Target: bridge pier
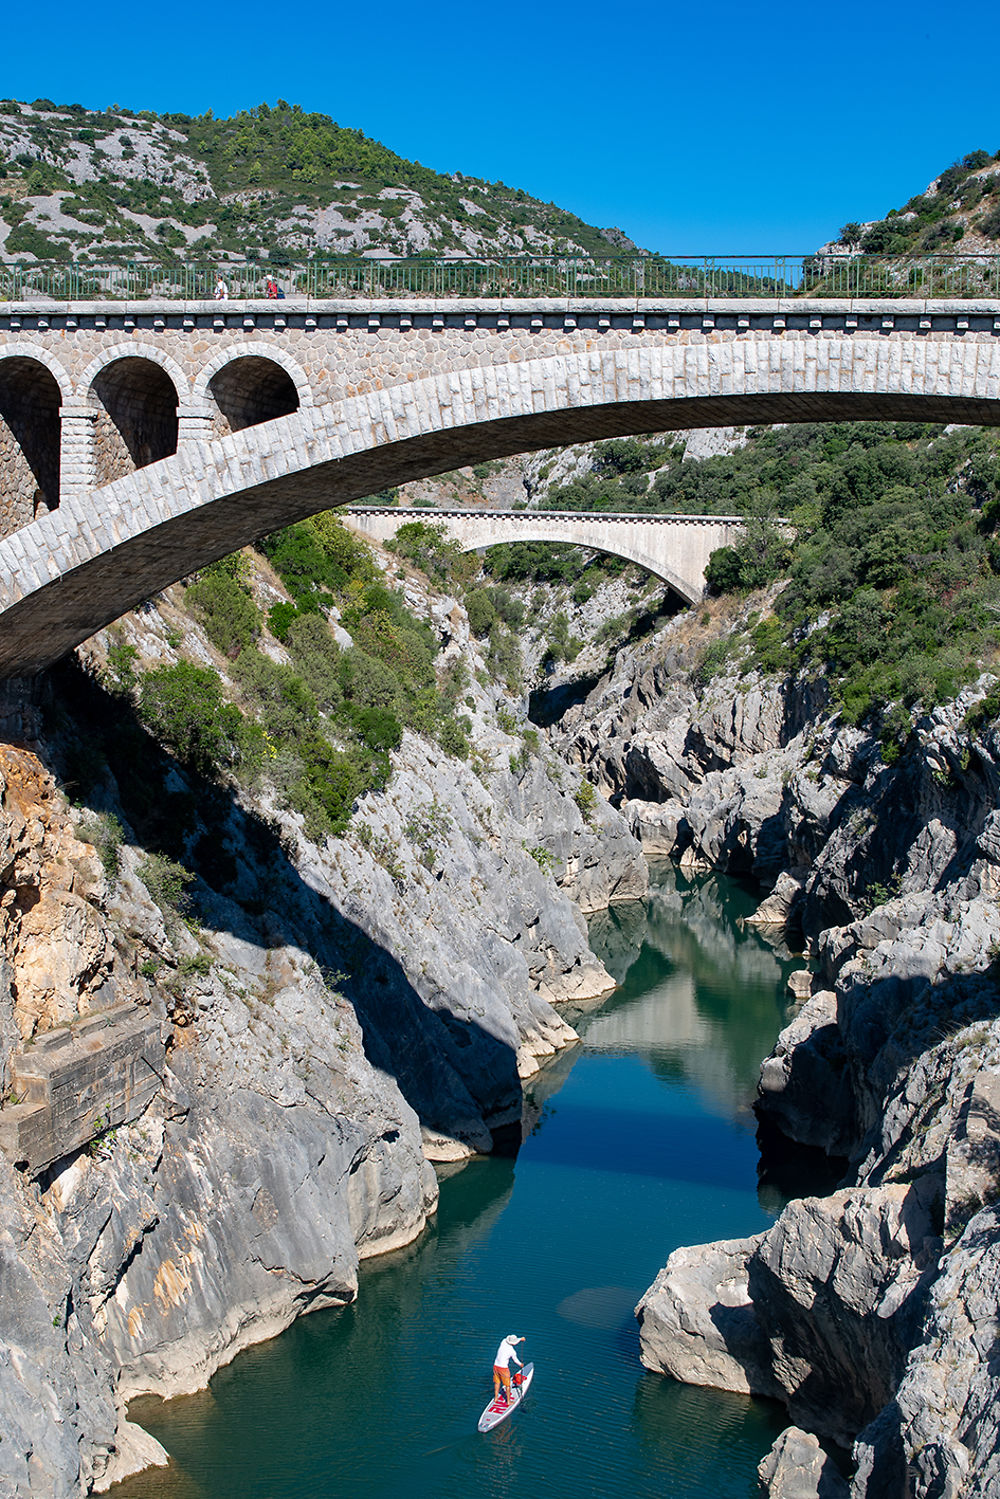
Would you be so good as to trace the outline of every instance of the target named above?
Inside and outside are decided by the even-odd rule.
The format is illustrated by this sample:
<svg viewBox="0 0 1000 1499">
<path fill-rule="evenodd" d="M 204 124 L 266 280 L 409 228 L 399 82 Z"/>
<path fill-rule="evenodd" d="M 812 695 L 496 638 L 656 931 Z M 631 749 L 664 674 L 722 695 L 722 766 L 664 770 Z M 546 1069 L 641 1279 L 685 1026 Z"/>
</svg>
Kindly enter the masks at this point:
<svg viewBox="0 0 1000 1499">
<path fill-rule="evenodd" d="M 59 492 L 60 502 L 70 499 L 83 500 L 94 489 L 96 482 L 96 428 L 98 412 L 86 402 L 74 402 L 62 404 L 60 411 L 60 475 Z"/>
</svg>

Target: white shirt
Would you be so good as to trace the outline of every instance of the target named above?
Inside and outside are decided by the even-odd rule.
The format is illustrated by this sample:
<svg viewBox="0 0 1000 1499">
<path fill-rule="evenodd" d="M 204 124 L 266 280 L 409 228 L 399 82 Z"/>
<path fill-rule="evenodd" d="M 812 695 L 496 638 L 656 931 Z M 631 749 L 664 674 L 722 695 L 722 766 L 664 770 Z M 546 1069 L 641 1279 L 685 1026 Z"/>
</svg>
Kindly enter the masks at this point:
<svg viewBox="0 0 1000 1499">
<path fill-rule="evenodd" d="M 521 1368 L 523 1363 L 518 1357 L 514 1346 L 509 1339 L 505 1338 L 501 1343 L 497 1352 L 494 1363 L 496 1367 L 509 1367 L 512 1358 Z"/>
</svg>

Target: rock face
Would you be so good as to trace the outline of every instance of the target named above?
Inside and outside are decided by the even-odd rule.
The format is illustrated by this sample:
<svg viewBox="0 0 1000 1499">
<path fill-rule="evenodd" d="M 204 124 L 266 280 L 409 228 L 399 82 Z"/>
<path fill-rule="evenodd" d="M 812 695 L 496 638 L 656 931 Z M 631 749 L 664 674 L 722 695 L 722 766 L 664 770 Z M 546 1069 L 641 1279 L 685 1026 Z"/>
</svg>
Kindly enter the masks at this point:
<svg viewBox="0 0 1000 1499">
<path fill-rule="evenodd" d="M 826 1198 L 793 1201 L 772 1229 L 756 1238 L 676 1251 L 638 1307 L 643 1362 L 685 1381 L 783 1399 L 794 1419 L 846 1447 L 893 1395 L 920 1320 L 926 1269 L 936 1269 L 941 1240 L 932 1232 L 933 1185 L 923 1181 L 911 1185 L 839 1191 Z"/>
<path fill-rule="evenodd" d="M 1000 1040 L 994 960 L 1000 945 L 999 743 L 996 725 L 972 735 L 964 718 L 984 684 L 923 719 L 895 763 L 887 763 L 877 739 L 836 719 L 818 685 L 721 677 L 699 687 L 697 628 L 680 618 L 654 642 L 620 655 L 614 671 L 562 726 L 560 743 L 619 803 L 646 847 L 692 865 L 756 876 L 769 889 L 754 918 L 804 945 L 818 968 L 762 1070 L 757 1112 L 788 1138 L 845 1159 L 843 1186 L 829 1198 L 792 1201 L 772 1228 L 756 1239 L 676 1250 L 639 1305 L 643 1361 L 677 1378 L 779 1397 L 796 1423 L 762 1467 L 761 1483 L 770 1494 L 846 1492 L 845 1483 L 815 1442 L 816 1435 L 853 1454 L 852 1499 L 936 1499 L 943 1495 L 991 1496 L 998 1491 L 995 1348 L 1000 1179 Z"/>
<path fill-rule="evenodd" d="M 848 1499 L 848 1486 L 832 1460 L 825 1452 L 814 1435 L 796 1427 L 789 1427 L 780 1436 L 772 1449 L 759 1465 L 758 1472 L 762 1489 L 774 1499 Z"/>
<path fill-rule="evenodd" d="M 420 1233 L 438 1201 L 432 1160 L 456 1161 L 492 1148 L 494 1129 L 521 1125 L 523 1080 L 576 1035 L 553 1005 L 596 997 L 615 982 L 589 949 L 581 909 L 646 890 L 645 861 L 623 818 L 542 748 L 536 755 L 498 725 L 496 688 L 469 686 L 479 759 L 475 770 L 421 737 L 404 736 L 386 790 L 364 796 L 344 838 L 310 842 L 297 815 L 200 784 L 171 764 L 158 794 L 200 812 L 178 847 L 194 879 L 187 920 L 170 891 L 171 860 L 138 844 L 124 788 L 104 766 L 86 814 L 71 810 L 54 777 L 91 737 L 67 700 L 52 732 L 27 747 L 0 746 L 0 1493 L 58 1498 L 101 1487 L 164 1455 L 123 1413 L 132 1395 L 192 1391 L 244 1346 L 276 1333 L 305 1311 L 354 1299 L 359 1259 L 399 1247 Z M 97 1092 L 72 1099 L 75 1131 L 60 1155 L 13 1169 L 25 1083 L 40 1087 L 41 1059 L 51 1051 L 89 1056 Z M 152 1040 L 132 1056 L 132 1082 L 120 1088 L 90 1038 L 114 1025 Z M 144 660 L 171 659 L 163 602 L 122 626 Z M 454 653 L 468 647 L 467 623 L 453 602 L 424 601 Z M 207 650 L 194 631 L 186 647 Z"/>
</svg>

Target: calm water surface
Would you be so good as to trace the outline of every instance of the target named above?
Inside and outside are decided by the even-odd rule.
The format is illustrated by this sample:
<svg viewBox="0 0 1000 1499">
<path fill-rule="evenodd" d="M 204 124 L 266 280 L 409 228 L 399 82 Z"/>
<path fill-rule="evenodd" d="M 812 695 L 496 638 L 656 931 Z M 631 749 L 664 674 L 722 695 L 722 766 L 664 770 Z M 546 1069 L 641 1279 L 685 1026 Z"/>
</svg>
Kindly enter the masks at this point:
<svg viewBox="0 0 1000 1499">
<path fill-rule="evenodd" d="M 788 961 L 759 936 L 736 926 L 755 901 L 731 882 L 713 876 L 692 881 L 660 865 L 648 901 L 618 906 L 591 921 L 591 942 L 621 986 L 609 1001 L 573 1017 L 584 1042 L 543 1072 L 530 1103 L 535 1125 L 515 1159 L 477 1160 L 443 1182 L 437 1220 L 415 1246 L 363 1267 L 357 1304 L 304 1318 L 280 1337 L 238 1356 L 201 1394 L 168 1402 L 139 1401 L 131 1411 L 172 1453 L 172 1468 L 146 1474 L 113 1491 L 115 1499 L 496 1499 L 525 1495 L 546 1499 L 687 1499 L 746 1499 L 756 1492 L 755 1465 L 783 1424 L 776 1406 L 686 1387 L 641 1370 L 632 1307 L 676 1245 L 758 1232 L 781 1204 L 773 1194 L 758 1193 L 752 1101 L 759 1064 L 782 1024 Z M 523 1410 L 487 1437 L 474 1428 L 489 1393 L 491 1357 L 502 1334 L 524 1333 L 537 1376 Z"/>
</svg>

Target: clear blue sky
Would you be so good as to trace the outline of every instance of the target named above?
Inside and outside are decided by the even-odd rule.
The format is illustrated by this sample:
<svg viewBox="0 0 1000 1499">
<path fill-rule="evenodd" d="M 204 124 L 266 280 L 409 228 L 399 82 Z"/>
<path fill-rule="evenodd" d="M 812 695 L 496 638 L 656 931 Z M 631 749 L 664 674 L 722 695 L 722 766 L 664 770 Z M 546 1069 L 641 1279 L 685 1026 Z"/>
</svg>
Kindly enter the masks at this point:
<svg viewBox="0 0 1000 1499">
<path fill-rule="evenodd" d="M 7 26 L 0 94 L 20 98 L 222 114 L 279 97 L 325 113 L 436 169 L 506 180 L 602 226 L 618 225 L 644 246 L 670 253 L 805 251 L 832 236 L 845 220 L 878 217 L 916 192 L 955 158 L 975 148 L 1000 149 L 1000 109 L 995 107 L 1000 5 L 977 0 L 950 6 L 923 0 L 840 0 L 833 6 L 776 0 L 769 5 L 612 3 L 426 4 L 283 5 L 254 0 L 207 5 L 107 2 L 91 9 L 56 0 Z"/>
</svg>

